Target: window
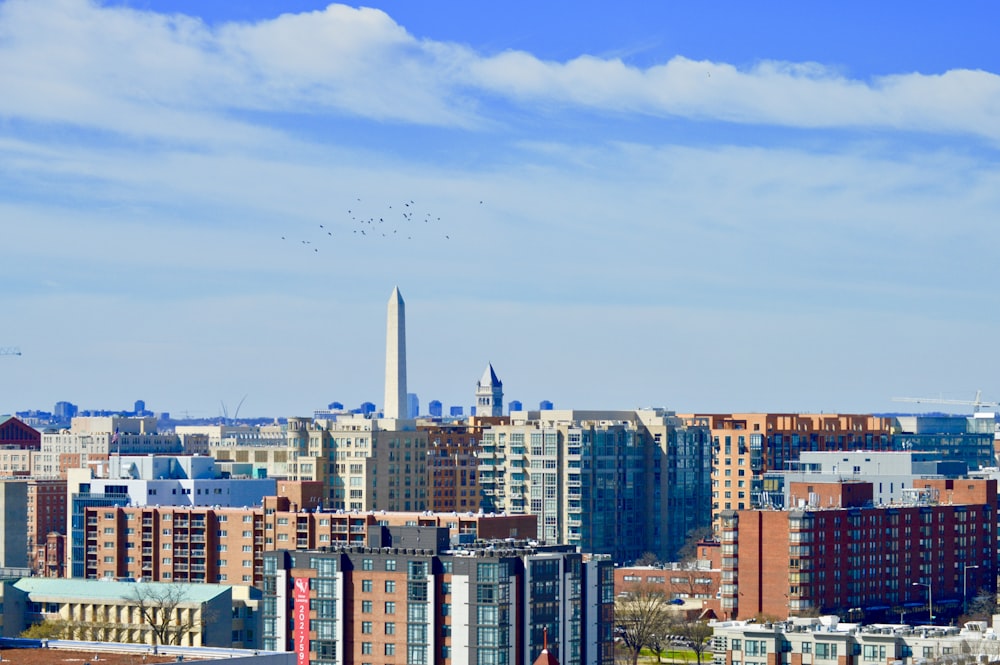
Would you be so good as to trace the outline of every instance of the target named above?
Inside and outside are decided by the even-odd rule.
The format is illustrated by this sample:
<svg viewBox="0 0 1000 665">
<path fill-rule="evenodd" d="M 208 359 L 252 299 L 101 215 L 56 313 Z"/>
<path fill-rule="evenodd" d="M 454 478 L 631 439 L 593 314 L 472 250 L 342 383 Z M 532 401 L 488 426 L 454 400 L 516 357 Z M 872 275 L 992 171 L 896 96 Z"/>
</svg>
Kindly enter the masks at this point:
<svg viewBox="0 0 1000 665">
<path fill-rule="evenodd" d="M 369 621 L 362 621 L 362 628 L 361 632 L 365 634 L 371 634 L 373 631 L 373 622 Z"/>
<path fill-rule="evenodd" d="M 385 562 L 385 571 L 396 571 L 396 559 L 387 559 Z"/>
<path fill-rule="evenodd" d="M 373 581 L 369 579 L 364 579 L 366 580 L 362 580 L 362 592 L 372 592 L 373 588 Z"/>
<path fill-rule="evenodd" d="M 362 642 L 362 654 L 372 654 L 373 650 L 372 643 L 370 642 Z"/>
<path fill-rule="evenodd" d="M 366 601 L 362 601 L 362 613 L 371 613 L 373 606 L 373 602 L 369 600 L 364 600 Z"/>
<path fill-rule="evenodd" d="M 818 659 L 828 659 L 835 660 L 837 657 L 837 645 L 823 642 L 817 642 L 815 646 L 815 654 Z"/>
<path fill-rule="evenodd" d="M 386 622 L 384 628 L 386 635 L 394 635 L 396 631 L 394 622 Z"/>
<path fill-rule="evenodd" d="M 373 571 L 373 559 L 365 558 L 362 562 L 362 570 L 369 571 Z"/>
<path fill-rule="evenodd" d="M 396 589 L 396 582 L 393 580 L 385 580 L 385 593 L 395 593 Z"/>
<path fill-rule="evenodd" d="M 396 603 L 392 601 L 387 601 L 389 602 L 385 602 L 384 610 L 385 614 L 395 614 Z"/>
<path fill-rule="evenodd" d="M 386 643 L 384 649 L 385 655 L 389 656 L 395 654 L 395 643 Z"/>
</svg>

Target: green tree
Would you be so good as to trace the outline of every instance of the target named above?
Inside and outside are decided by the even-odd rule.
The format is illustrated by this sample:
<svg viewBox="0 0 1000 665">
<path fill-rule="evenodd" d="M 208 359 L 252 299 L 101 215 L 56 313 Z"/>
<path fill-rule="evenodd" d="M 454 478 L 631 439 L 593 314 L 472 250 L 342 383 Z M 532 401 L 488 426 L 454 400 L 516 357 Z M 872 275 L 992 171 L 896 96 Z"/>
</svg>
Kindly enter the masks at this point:
<svg viewBox="0 0 1000 665">
<path fill-rule="evenodd" d="M 66 620 L 62 619 L 46 619 L 38 623 L 33 624 L 21 633 L 21 637 L 36 639 L 64 639 L 70 636 L 71 628 Z"/>
</svg>

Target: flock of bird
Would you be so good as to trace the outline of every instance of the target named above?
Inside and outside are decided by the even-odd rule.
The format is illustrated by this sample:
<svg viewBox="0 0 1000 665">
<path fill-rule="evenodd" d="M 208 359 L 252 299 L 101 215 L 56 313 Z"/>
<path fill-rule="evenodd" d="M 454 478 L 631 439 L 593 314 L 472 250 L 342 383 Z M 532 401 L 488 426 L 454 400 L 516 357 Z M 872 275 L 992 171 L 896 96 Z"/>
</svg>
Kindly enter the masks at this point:
<svg viewBox="0 0 1000 665">
<path fill-rule="evenodd" d="M 442 218 L 430 212 L 419 210 L 414 200 L 404 200 L 374 213 L 367 211 L 361 198 L 357 198 L 356 202 L 346 212 L 350 222 L 343 227 L 339 225 L 318 224 L 317 238 L 304 238 L 297 240 L 300 245 L 317 253 L 321 250 L 319 244 L 324 238 L 328 240 L 347 235 L 358 238 L 375 239 L 390 238 L 412 240 L 416 236 L 428 233 L 440 234 L 444 240 L 450 240 L 450 236 L 438 228 Z M 289 241 L 290 237 L 283 235 L 280 240 Z M 484 204 L 480 199 L 479 204 Z"/>
</svg>

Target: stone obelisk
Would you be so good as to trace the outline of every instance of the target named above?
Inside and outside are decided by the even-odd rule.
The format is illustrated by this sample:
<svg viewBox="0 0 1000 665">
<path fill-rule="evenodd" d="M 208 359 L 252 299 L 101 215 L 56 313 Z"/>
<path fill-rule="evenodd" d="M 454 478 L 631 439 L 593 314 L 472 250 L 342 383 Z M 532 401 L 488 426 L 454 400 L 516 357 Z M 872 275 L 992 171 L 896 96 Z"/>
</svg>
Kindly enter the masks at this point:
<svg viewBox="0 0 1000 665">
<path fill-rule="evenodd" d="M 407 419 L 407 403 L 405 333 L 405 305 L 398 288 L 395 287 L 389 299 L 387 311 L 386 363 L 385 372 L 385 396 L 383 414 L 384 418 Z"/>
</svg>

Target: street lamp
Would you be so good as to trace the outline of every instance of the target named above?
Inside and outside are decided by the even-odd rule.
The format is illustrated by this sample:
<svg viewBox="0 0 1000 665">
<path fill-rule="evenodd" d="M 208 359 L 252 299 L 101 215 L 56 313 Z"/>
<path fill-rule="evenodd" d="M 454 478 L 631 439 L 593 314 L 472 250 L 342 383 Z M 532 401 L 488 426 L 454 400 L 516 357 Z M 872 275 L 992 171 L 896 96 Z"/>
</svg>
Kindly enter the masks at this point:
<svg viewBox="0 0 1000 665">
<path fill-rule="evenodd" d="M 963 614 L 967 614 L 967 586 L 968 578 L 967 574 L 968 570 L 973 569 L 979 568 L 979 565 L 969 565 L 963 563 Z"/>
<path fill-rule="evenodd" d="M 913 582 L 911 586 L 922 586 L 928 588 L 928 602 L 929 624 L 933 624 L 934 617 L 933 614 L 933 599 L 932 588 L 931 584 L 920 583 L 918 582 Z"/>
</svg>

